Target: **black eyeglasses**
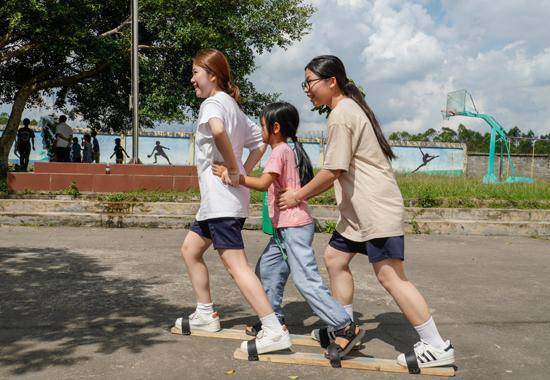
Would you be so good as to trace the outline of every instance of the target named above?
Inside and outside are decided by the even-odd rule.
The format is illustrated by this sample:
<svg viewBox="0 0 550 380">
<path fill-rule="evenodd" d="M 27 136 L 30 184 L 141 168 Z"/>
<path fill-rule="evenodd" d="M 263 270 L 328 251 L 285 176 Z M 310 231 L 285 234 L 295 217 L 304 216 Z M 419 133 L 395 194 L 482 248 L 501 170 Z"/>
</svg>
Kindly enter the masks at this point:
<svg viewBox="0 0 550 380">
<path fill-rule="evenodd" d="M 318 78 L 316 79 L 312 79 L 304 81 L 301 84 L 301 86 L 303 90 L 306 90 L 306 88 L 310 88 L 311 84 L 311 83 L 326 79 L 328 78 Z"/>
</svg>

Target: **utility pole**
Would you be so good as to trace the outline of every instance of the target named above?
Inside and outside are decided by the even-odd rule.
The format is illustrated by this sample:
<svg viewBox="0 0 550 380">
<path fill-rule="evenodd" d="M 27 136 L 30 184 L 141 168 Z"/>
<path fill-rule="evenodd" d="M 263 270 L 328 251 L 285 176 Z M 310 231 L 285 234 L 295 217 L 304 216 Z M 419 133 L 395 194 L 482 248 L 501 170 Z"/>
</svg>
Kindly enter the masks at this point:
<svg viewBox="0 0 550 380">
<path fill-rule="evenodd" d="M 132 87 L 131 103 L 132 115 L 132 155 L 131 164 L 140 164 L 139 155 L 139 97 L 139 72 L 138 49 L 138 0 L 132 0 L 132 60 L 131 65 Z"/>
</svg>

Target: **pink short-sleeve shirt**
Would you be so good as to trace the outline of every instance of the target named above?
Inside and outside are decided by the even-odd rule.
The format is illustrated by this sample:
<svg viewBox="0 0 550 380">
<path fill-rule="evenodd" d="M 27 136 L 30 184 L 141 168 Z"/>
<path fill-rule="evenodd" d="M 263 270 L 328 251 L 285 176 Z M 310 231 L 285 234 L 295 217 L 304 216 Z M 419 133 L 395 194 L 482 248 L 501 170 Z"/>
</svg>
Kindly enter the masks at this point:
<svg viewBox="0 0 550 380">
<path fill-rule="evenodd" d="M 278 174 L 277 180 L 272 183 L 268 190 L 268 201 L 269 215 L 272 223 L 275 228 L 291 227 L 297 227 L 312 223 L 312 218 L 309 212 L 306 202 L 302 202 L 296 207 L 285 210 L 280 210 L 276 203 L 276 195 L 280 190 L 288 188 L 298 189 L 301 187 L 299 173 L 296 163 L 295 153 L 289 145 L 285 143 L 281 143 L 274 148 L 266 164 L 264 171 L 266 173 L 273 173 Z"/>
</svg>

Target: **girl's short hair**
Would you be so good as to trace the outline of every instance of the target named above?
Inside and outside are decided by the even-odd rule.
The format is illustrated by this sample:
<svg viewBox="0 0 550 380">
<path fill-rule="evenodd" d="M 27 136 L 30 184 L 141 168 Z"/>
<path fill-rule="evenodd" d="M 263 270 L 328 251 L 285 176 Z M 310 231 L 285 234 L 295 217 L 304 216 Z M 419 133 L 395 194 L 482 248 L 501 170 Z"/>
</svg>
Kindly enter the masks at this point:
<svg viewBox="0 0 550 380">
<path fill-rule="evenodd" d="M 230 66 L 226 56 L 220 51 L 216 49 L 205 49 L 200 51 L 199 51 L 193 59 L 193 64 L 203 68 L 210 74 L 216 77 L 218 87 L 231 96 L 239 103 L 240 91 L 239 87 L 233 84 Z"/>
</svg>

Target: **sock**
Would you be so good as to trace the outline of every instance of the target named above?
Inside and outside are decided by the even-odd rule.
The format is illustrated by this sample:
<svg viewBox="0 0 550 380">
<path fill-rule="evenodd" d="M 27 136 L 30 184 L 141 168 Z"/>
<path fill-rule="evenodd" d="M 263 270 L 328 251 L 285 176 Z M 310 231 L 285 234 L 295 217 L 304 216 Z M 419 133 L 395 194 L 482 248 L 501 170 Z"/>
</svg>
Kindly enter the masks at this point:
<svg viewBox="0 0 550 380">
<path fill-rule="evenodd" d="M 213 303 L 204 304 L 202 303 L 197 303 L 197 306 L 196 311 L 200 314 L 206 314 L 210 315 L 213 313 L 214 313 Z"/>
<path fill-rule="evenodd" d="M 353 312 L 353 304 L 348 304 L 343 306 L 345 310 L 351 319 L 353 321 L 354 321 Z"/>
<path fill-rule="evenodd" d="M 434 321 L 430 315 L 430 318 L 424 323 L 420 325 L 414 327 L 418 333 L 420 337 L 420 339 L 433 346 L 439 349 L 445 349 L 445 343 L 439 333 Z"/>
<path fill-rule="evenodd" d="M 262 329 L 266 330 L 266 332 L 272 332 L 277 334 L 282 332 L 283 331 L 282 326 L 279 321 L 275 313 L 271 313 L 259 319 L 262 323 Z"/>
</svg>

